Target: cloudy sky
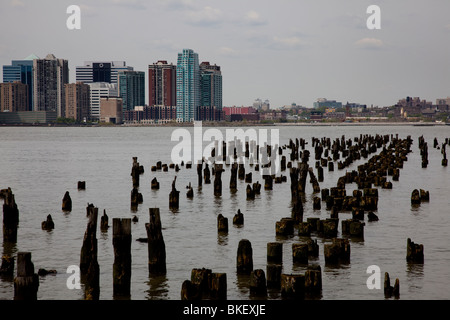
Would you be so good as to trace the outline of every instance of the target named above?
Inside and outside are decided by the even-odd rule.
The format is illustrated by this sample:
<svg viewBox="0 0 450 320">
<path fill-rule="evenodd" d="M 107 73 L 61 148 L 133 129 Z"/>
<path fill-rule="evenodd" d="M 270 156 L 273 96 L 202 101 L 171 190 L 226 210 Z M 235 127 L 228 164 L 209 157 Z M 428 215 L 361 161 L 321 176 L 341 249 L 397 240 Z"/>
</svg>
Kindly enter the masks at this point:
<svg viewBox="0 0 450 320">
<path fill-rule="evenodd" d="M 417 96 L 434 102 L 438 98 L 450 96 L 450 0 L 279 0 L 275 1 L 255 0 L 24 0 L 0 0 L 0 65 L 10 64 L 11 60 L 24 58 L 32 53 L 42 58 L 51 52 L 57 57 L 69 60 L 71 82 L 75 82 L 75 67 L 89 60 L 124 60 L 136 70 L 147 71 L 147 65 L 163 59 L 176 64 L 177 53 L 186 47 L 198 52 L 200 60 L 221 65 L 223 77 L 223 105 L 251 105 L 256 98 L 269 99 L 272 108 L 294 103 L 310 107 L 318 97 L 380 106 L 392 105 L 405 96 Z M 67 30 L 67 7 L 74 4 L 81 8 L 81 30 Z M 370 15 L 366 11 L 369 5 L 378 5 L 381 10 L 381 30 L 369 30 L 365 24 Z"/>
</svg>

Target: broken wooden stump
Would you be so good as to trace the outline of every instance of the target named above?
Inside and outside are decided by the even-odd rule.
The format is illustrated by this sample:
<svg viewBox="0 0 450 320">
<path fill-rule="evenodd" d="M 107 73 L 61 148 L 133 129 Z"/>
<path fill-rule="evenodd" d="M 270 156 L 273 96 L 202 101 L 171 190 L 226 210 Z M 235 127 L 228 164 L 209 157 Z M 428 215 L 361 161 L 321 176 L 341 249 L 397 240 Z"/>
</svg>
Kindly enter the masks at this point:
<svg viewBox="0 0 450 320">
<path fill-rule="evenodd" d="M 48 231 L 53 230 L 55 226 L 51 216 L 50 213 L 47 217 L 46 221 L 43 221 L 41 224 L 41 226 L 42 230 L 46 230 Z"/>
<path fill-rule="evenodd" d="M 255 194 L 256 196 L 256 194 L 260 194 L 261 187 L 261 183 L 260 185 L 259 181 L 255 182 L 257 183 L 253 183 L 253 190 Z"/>
<path fill-rule="evenodd" d="M 348 235 L 352 237 L 364 239 L 364 229 L 365 223 L 355 219 L 348 219 L 342 221 L 342 226 L 341 224 L 342 230 L 342 234 L 344 235 Z"/>
<path fill-rule="evenodd" d="M 290 299 L 303 300 L 305 296 L 305 276 L 300 274 L 281 274 L 281 299 Z"/>
<path fill-rule="evenodd" d="M 308 266 L 307 270 L 305 272 L 305 293 L 309 294 L 310 295 L 317 295 L 321 293 L 322 289 L 322 281 L 321 266 L 319 265 L 310 265 L 312 266 Z"/>
<path fill-rule="evenodd" d="M 233 223 L 234 225 L 238 225 L 239 226 L 244 224 L 244 216 L 241 212 L 239 208 L 237 213 L 233 218 Z"/>
<path fill-rule="evenodd" d="M 55 275 L 57 274 L 57 271 L 53 269 L 49 270 L 42 268 L 39 269 L 37 274 L 40 276 Z"/>
<path fill-rule="evenodd" d="M 151 189 L 154 190 L 158 190 L 160 187 L 160 183 L 158 182 L 156 177 L 154 177 L 151 182 Z"/>
<path fill-rule="evenodd" d="M 270 242 L 268 243 L 267 244 L 267 263 L 283 264 L 282 263 L 283 243 L 281 242 Z"/>
<path fill-rule="evenodd" d="M 231 192 L 236 192 L 237 190 L 237 179 L 238 165 L 237 163 L 233 163 L 231 166 L 230 183 L 229 187 Z"/>
<path fill-rule="evenodd" d="M 86 188 L 86 182 L 84 181 L 78 181 L 77 184 L 77 189 L 80 190 L 85 190 Z"/>
<path fill-rule="evenodd" d="M 191 183 L 189 183 L 188 190 L 186 194 L 187 198 L 189 199 L 193 199 L 194 197 L 194 193 L 193 189 L 191 185 Z"/>
<path fill-rule="evenodd" d="M 122 219 L 118 218 L 113 218 L 113 242 L 114 252 L 113 275 L 113 296 L 130 297 L 131 279 L 131 266 L 132 262 L 131 251 L 131 243 L 132 239 L 131 230 L 131 219 L 127 218 Z"/>
<path fill-rule="evenodd" d="M 106 213 L 106 211 L 104 208 L 103 216 L 101 218 L 100 230 L 103 232 L 105 232 L 107 231 L 109 227 L 108 222 L 109 224 L 109 218 Z"/>
<path fill-rule="evenodd" d="M 39 284 L 39 280 L 38 276 L 34 271 L 34 265 L 31 259 L 31 252 L 18 252 L 17 257 L 17 269 L 16 276 L 14 280 L 14 300 L 37 300 L 37 295 Z"/>
<path fill-rule="evenodd" d="M 211 273 L 208 280 L 209 284 L 209 289 L 210 299 L 215 300 L 226 300 L 227 296 L 227 280 L 226 273 Z"/>
<path fill-rule="evenodd" d="M 254 200 L 255 198 L 255 193 L 250 184 L 248 184 L 246 190 L 246 199 L 249 200 Z"/>
<path fill-rule="evenodd" d="M 180 191 L 177 190 L 175 185 L 177 177 L 175 175 L 175 177 L 172 183 L 172 189 L 170 193 L 169 194 L 169 209 L 172 209 L 177 210 L 179 207 L 179 195 Z"/>
<path fill-rule="evenodd" d="M 286 236 L 293 235 L 294 233 L 294 219 L 290 218 L 282 218 L 281 220 L 276 222 L 276 235 Z"/>
<path fill-rule="evenodd" d="M 407 251 L 406 260 L 411 263 L 423 263 L 424 261 L 424 248 L 423 244 L 415 244 L 409 237 L 407 240 Z"/>
<path fill-rule="evenodd" d="M 377 221 L 380 219 L 378 217 L 374 212 L 370 211 L 367 216 L 368 217 L 368 221 L 370 222 Z"/>
<path fill-rule="evenodd" d="M 227 233 L 228 231 L 228 218 L 225 217 L 221 214 L 219 214 L 217 218 L 217 224 L 218 232 L 221 233 Z"/>
<path fill-rule="evenodd" d="M 205 168 L 203 169 L 204 181 L 205 184 L 210 184 L 211 182 L 210 177 L 211 173 L 207 162 L 205 165 Z"/>
<path fill-rule="evenodd" d="M 422 189 L 420 189 L 420 201 L 423 202 L 428 202 L 430 200 L 429 191 L 426 191 Z"/>
<path fill-rule="evenodd" d="M 67 212 L 71 212 L 72 210 L 72 201 L 70 196 L 69 191 L 66 191 L 62 200 L 62 211 Z"/>
<path fill-rule="evenodd" d="M 385 272 L 384 287 L 384 292 L 385 298 L 390 298 L 394 295 L 395 298 L 398 299 L 400 295 L 399 279 L 397 278 L 396 277 L 395 284 L 396 285 L 392 286 L 390 284 L 390 280 L 389 273 L 387 272 Z"/>
<path fill-rule="evenodd" d="M 253 252 L 252 248 L 251 243 L 250 241 L 246 239 L 242 239 L 239 243 L 237 253 L 237 273 L 240 274 L 250 274 L 253 269 Z"/>
<path fill-rule="evenodd" d="M 130 203 L 131 207 L 133 210 L 137 210 L 138 205 L 143 203 L 143 197 L 136 187 L 133 187 L 132 191 L 131 192 L 131 196 Z"/>
<path fill-rule="evenodd" d="M 414 189 L 412 192 L 411 197 L 411 205 L 420 205 L 421 201 L 420 197 L 420 193 L 418 189 Z"/>
<path fill-rule="evenodd" d="M 97 227 L 98 207 L 88 206 L 89 212 L 89 219 L 83 240 L 80 257 L 80 278 L 85 287 L 85 300 L 98 300 L 100 289 L 99 284 L 100 270 L 97 257 L 98 250 L 96 234 Z"/>
<path fill-rule="evenodd" d="M 267 295 L 267 287 L 265 274 L 264 270 L 260 269 L 256 269 L 251 272 L 250 277 L 250 296 L 255 297 L 266 297 Z"/>
<path fill-rule="evenodd" d="M 305 236 L 309 237 L 311 233 L 311 226 L 309 222 L 300 222 L 298 225 L 298 235 L 301 236 Z"/>
<path fill-rule="evenodd" d="M 6 242 L 17 243 L 17 230 L 19 222 L 19 211 L 17 205 L 15 201 L 15 197 L 13 193 L 10 188 L 2 190 L 2 198 L 4 199 L 3 210 L 3 241 Z"/>
<path fill-rule="evenodd" d="M 267 280 L 266 278 L 267 284 L 267 288 L 274 289 L 280 289 L 281 285 L 282 264 L 267 264 L 266 268 Z"/>
<path fill-rule="evenodd" d="M 12 278 L 14 274 L 14 269 L 15 261 L 14 257 L 7 254 L 5 254 L 2 256 L 2 260 L 0 268 L 0 275 L 1 277 Z"/>
<path fill-rule="evenodd" d="M 317 258 L 319 255 L 319 245 L 317 244 L 317 240 L 312 240 L 314 239 L 309 238 L 306 243 L 307 243 L 308 247 L 308 255 L 311 257 Z"/>
<path fill-rule="evenodd" d="M 334 238 L 332 244 L 324 244 L 324 249 L 325 263 L 328 264 L 335 265 L 341 263 L 348 263 L 350 260 L 350 244 L 348 239 Z"/>
<path fill-rule="evenodd" d="M 148 259 L 149 271 L 150 275 L 161 275 L 166 274 L 166 257 L 165 244 L 162 233 L 162 228 L 160 216 L 159 208 L 149 208 L 150 216 L 150 222 L 145 224 L 146 229 L 148 237 Z"/>
<path fill-rule="evenodd" d="M 216 197 L 220 197 L 222 194 L 222 181 L 221 176 L 222 178 L 222 173 L 225 171 L 222 164 L 215 164 L 214 171 L 214 177 L 215 175 L 214 184 L 214 194 Z"/>
<path fill-rule="evenodd" d="M 321 199 L 319 197 L 315 196 L 313 199 L 313 210 L 320 210 L 321 208 Z"/>
<path fill-rule="evenodd" d="M 143 168 L 141 169 L 140 166 L 138 162 L 137 161 L 137 157 L 134 157 L 132 158 L 133 160 L 131 173 L 132 179 L 132 184 L 135 188 L 139 187 L 140 179 L 140 174 L 142 173 L 141 171 L 142 169 L 143 172 Z M 153 167 L 152 170 L 153 172 Z"/>
<path fill-rule="evenodd" d="M 307 244 L 293 243 L 292 246 L 292 253 L 293 263 L 309 264 L 308 263 L 308 255 L 309 257 L 308 250 L 308 246 Z"/>
</svg>

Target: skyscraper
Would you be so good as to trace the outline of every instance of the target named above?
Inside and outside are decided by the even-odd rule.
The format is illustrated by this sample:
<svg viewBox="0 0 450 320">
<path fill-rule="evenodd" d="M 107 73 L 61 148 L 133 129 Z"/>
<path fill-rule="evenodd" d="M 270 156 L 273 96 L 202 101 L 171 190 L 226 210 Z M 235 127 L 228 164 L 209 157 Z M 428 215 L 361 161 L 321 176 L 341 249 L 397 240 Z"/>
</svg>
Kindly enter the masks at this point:
<svg viewBox="0 0 450 320">
<path fill-rule="evenodd" d="M 222 108 L 222 76 L 220 66 L 212 65 L 208 62 L 202 62 L 200 65 L 201 89 L 201 106 L 213 107 Z"/>
<path fill-rule="evenodd" d="M 33 62 L 33 111 L 56 111 L 58 117 L 64 117 L 65 111 L 64 84 L 69 83 L 69 75 L 68 60 L 58 59 L 52 54 L 48 54 L 44 59 L 34 59 Z"/>
<path fill-rule="evenodd" d="M 66 108 L 65 117 L 73 119 L 79 121 L 83 121 L 89 119 L 90 97 L 90 86 L 81 82 L 66 84 L 65 87 L 65 104 Z"/>
<path fill-rule="evenodd" d="M 117 84 L 108 83 L 104 82 L 96 82 L 94 83 L 89 83 L 90 89 L 90 113 L 89 117 L 93 120 L 100 120 L 100 101 L 101 97 L 117 97 L 118 95 Z"/>
<path fill-rule="evenodd" d="M 133 110 L 135 106 L 145 106 L 145 73 L 140 71 L 120 71 L 118 74 L 118 90 L 119 95 L 123 100 L 123 107 L 124 111 L 129 110 Z"/>
<path fill-rule="evenodd" d="M 133 67 L 127 66 L 125 61 L 85 61 L 83 66 L 76 66 L 76 82 L 92 83 L 99 82 L 114 83 L 118 83 L 118 72 L 123 71 L 134 71 Z"/>
<path fill-rule="evenodd" d="M 22 60 L 12 60 L 11 65 L 3 65 L 3 83 L 11 83 L 15 81 L 19 81 L 24 84 L 28 84 L 28 102 L 27 111 L 33 111 L 33 59 L 40 59 L 35 55 L 33 54 Z"/>
<path fill-rule="evenodd" d="M 176 81 L 177 91 L 177 121 L 182 122 L 192 122 L 195 118 L 195 111 L 196 107 L 200 106 L 200 74 L 198 54 L 190 49 L 183 49 L 182 53 L 178 53 L 177 70 L 177 77 Z"/>
<path fill-rule="evenodd" d="M 176 106 L 177 102 L 176 99 L 176 66 L 172 64 L 168 64 L 167 61 L 162 60 L 158 61 L 158 62 L 148 66 L 149 94 L 149 106 L 155 106 L 153 105 L 164 106 Z"/>
</svg>

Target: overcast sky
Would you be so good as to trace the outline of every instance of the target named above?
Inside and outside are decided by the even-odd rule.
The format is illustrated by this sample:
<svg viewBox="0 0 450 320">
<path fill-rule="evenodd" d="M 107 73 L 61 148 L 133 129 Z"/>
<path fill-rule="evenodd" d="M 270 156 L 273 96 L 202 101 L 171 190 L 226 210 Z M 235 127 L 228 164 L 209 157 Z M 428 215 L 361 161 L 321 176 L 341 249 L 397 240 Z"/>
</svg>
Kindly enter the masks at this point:
<svg viewBox="0 0 450 320">
<path fill-rule="evenodd" d="M 405 96 L 417 96 L 434 102 L 438 98 L 450 96 L 450 0 L 280 0 L 274 1 L 252 0 L 7 0 L 0 0 L 0 65 L 10 64 L 12 59 L 22 59 L 33 53 L 42 58 L 52 52 L 56 57 L 69 60 L 71 82 L 75 82 L 75 67 L 89 60 L 124 60 L 138 71 L 147 71 L 147 65 L 163 59 L 176 64 L 177 54 L 184 48 L 190 48 L 199 54 L 199 60 L 221 65 L 223 78 L 223 105 L 251 105 L 256 98 L 269 99 L 272 109 L 293 102 L 310 108 L 318 97 L 380 106 L 392 105 Z M 69 16 L 65 11 L 72 3 L 81 7 L 81 30 L 68 30 L 65 23 Z M 370 15 L 366 11 L 369 5 L 378 5 L 381 10 L 381 30 L 369 30 L 365 24 Z"/>
</svg>

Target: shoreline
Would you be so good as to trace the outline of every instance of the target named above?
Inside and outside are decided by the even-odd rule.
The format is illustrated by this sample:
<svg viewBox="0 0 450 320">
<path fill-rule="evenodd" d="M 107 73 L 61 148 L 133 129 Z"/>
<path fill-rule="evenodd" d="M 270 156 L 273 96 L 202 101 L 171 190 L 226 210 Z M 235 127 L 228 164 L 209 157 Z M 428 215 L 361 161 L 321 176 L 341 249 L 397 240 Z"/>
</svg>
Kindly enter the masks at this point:
<svg viewBox="0 0 450 320">
<path fill-rule="evenodd" d="M 344 122 L 328 123 L 324 122 L 308 123 L 304 122 L 296 123 L 251 123 L 229 122 L 202 122 L 202 127 L 239 127 L 282 126 L 288 127 L 295 126 L 309 126 L 314 127 L 325 126 L 329 127 L 330 126 L 443 126 L 450 125 L 450 123 L 441 122 L 439 123 L 433 122 L 377 122 Z M 109 128 L 132 127 L 153 127 L 157 128 L 164 127 L 193 127 L 194 123 L 180 123 L 158 124 L 129 124 L 115 125 L 109 124 L 105 125 L 93 124 L 33 124 L 26 123 L 20 124 L 0 124 L 0 127 L 78 127 L 92 127 Z"/>
</svg>

